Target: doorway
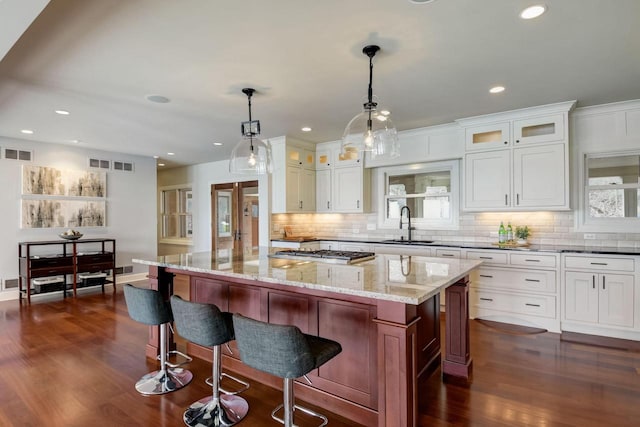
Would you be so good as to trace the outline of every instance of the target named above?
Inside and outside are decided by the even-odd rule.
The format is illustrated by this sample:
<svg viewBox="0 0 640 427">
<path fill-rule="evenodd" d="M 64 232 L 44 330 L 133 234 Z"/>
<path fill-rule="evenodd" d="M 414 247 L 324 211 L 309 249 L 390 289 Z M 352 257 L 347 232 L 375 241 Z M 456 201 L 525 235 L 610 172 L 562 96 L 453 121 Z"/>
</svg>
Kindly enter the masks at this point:
<svg viewBox="0 0 640 427">
<path fill-rule="evenodd" d="M 257 254 L 259 249 L 259 214 L 258 181 L 213 184 L 211 188 L 212 223 L 213 227 L 212 234 L 212 249 L 218 260 L 228 259 L 230 261 L 236 256 Z"/>
</svg>

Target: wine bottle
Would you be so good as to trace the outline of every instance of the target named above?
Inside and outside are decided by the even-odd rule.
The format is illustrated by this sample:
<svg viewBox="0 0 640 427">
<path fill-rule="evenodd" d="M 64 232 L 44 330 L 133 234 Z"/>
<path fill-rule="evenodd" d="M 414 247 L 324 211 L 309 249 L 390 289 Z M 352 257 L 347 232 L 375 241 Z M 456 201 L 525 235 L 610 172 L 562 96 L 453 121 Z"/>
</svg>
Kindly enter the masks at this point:
<svg viewBox="0 0 640 427">
<path fill-rule="evenodd" d="M 507 241 L 508 242 L 512 242 L 514 239 L 513 229 L 509 221 L 508 224 L 506 231 L 507 235 L 506 239 Z"/>
<path fill-rule="evenodd" d="M 498 236 L 498 242 L 500 243 L 504 243 L 506 242 L 507 234 L 506 230 L 503 224 L 503 222 L 501 222 L 499 227 Z"/>
</svg>

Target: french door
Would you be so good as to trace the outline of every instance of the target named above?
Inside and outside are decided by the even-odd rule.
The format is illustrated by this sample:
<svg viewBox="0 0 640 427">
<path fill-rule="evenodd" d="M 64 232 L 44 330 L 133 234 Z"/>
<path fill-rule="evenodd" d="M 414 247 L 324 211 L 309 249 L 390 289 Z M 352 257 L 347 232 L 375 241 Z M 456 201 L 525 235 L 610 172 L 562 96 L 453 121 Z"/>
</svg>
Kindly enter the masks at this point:
<svg viewBox="0 0 640 427">
<path fill-rule="evenodd" d="M 249 255 L 258 252 L 258 225 L 259 221 L 258 216 L 259 207 L 258 196 L 258 181 L 247 181 L 212 185 L 211 192 L 212 220 L 212 250 L 216 255 L 218 260 L 228 259 L 230 263 L 232 258 L 241 255 Z"/>
</svg>

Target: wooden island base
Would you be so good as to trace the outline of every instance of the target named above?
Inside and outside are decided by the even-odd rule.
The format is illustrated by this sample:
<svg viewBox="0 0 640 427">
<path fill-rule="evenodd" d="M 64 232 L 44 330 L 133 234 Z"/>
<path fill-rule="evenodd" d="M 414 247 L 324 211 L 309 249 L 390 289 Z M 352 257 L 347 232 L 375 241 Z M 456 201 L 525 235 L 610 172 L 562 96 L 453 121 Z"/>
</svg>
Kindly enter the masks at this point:
<svg viewBox="0 0 640 427">
<path fill-rule="evenodd" d="M 440 362 L 439 294 L 417 305 L 256 281 L 150 266 L 150 287 L 160 290 L 167 298 L 172 291 L 173 273 L 189 276 L 191 301 L 214 303 L 221 309 L 272 323 L 296 325 L 305 333 L 321 336 L 337 341 L 342 345 L 342 353 L 309 375 L 312 386 L 303 379 L 296 382 L 296 397 L 367 426 L 417 426 L 418 382 L 436 370 Z M 468 296 L 468 276 L 446 288 L 446 351 L 443 367 L 443 375 L 469 379 L 471 371 L 471 360 L 469 352 Z M 231 345 L 233 353 L 223 350 L 223 364 L 225 368 L 276 388 L 282 389 L 282 380 L 246 366 L 240 360 L 238 351 L 233 341 Z M 188 353 L 206 360 L 211 360 L 211 350 L 189 343 Z M 158 346 L 157 328 L 152 328 L 146 354 L 155 358 Z"/>
</svg>

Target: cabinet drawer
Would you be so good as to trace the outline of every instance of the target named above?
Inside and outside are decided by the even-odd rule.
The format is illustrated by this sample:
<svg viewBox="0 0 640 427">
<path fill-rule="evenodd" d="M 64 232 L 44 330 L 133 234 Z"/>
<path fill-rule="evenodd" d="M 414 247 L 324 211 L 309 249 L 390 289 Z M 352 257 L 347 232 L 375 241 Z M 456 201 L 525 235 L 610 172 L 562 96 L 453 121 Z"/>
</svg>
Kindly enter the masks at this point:
<svg viewBox="0 0 640 427">
<path fill-rule="evenodd" d="M 94 254 L 77 255 L 77 264 L 80 265 L 93 264 L 108 263 L 112 263 L 114 259 L 113 253 L 98 253 Z"/>
<path fill-rule="evenodd" d="M 493 265 L 497 264 L 501 264 L 505 265 L 508 264 L 508 257 L 507 253 L 503 253 L 486 251 L 467 251 L 467 259 L 473 259 L 482 260 L 485 264 L 489 264 Z"/>
<path fill-rule="evenodd" d="M 53 267 L 58 267 L 73 266 L 73 257 L 69 256 L 62 256 L 58 257 L 48 257 L 30 258 L 30 267 L 33 269 Z"/>
<path fill-rule="evenodd" d="M 474 307 L 482 309 L 490 309 L 498 311 L 552 318 L 556 318 L 556 302 L 555 297 L 538 295 L 517 295 L 488 291 L 483 291 L 475 289 L 470 290 L 471 303 Z"/>
<path fill-rule="evenodd" d="M 436 249 L 435 252 L 435 256 L 439 257 L 456 258 L 460 258 L 461 251 L 460 250 L 450 249 Z"/>
<path fill-rule="evenodd" d="M 633 272 L 635 269 L 634 260 L 630 258 L 619 258 L 597 257 L 565 256 L 565 268 L 575 268 L 605 271 L 626 271 Z"/>
<path fill-rule="evenodd" d="M 520 254 L 512 253 L 510 260 L 511 265 L 515 265 L 537 267 L 549 267 L 556 268 L 556 256 L 552 255 L 528 254 Z"/>
<path fill-rule="evenodd" d="M 343 243 L 339 244 L 339 250 L 344 251 L 366 252 L 370 252 L 372 250 L 372 246 L 370 244 L 348 243 Z"/>
<path fill-rule="evenodd" d="M 108 262 L 104 263 L 82 264 L 77 265 L 77 273 L 90 273 L 102 271 L 109 270 L 113 269 L 115 267 L 113 262 Z"/>
<path fill-rule="evenodd" d="M 497 288 L 513 290 L 543 292 L 556 293 L 556 276 L 554 271 L 534 270 L 529 270 L 525 271 L 519 270 L 511 270 L 495 268 L 479 267 L 470 274 L 473 287 L 488 288 Z"/>
<path fill-rule="evenodd" d="M 70 266 L 50 267 L 36 268 L 32 268 L 30 272 L 32 278 L 40 277 L 53 276 L 60 275 L 73 274 L 73 267 L 71 264 Z M 26 277 L 26 272 L 22 274 Z"/>
</svg>

